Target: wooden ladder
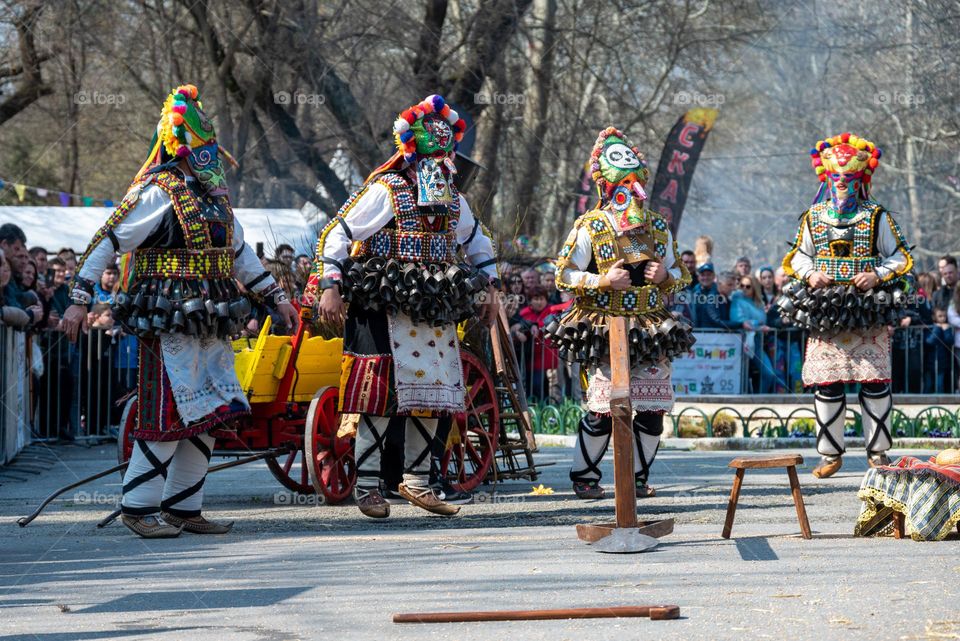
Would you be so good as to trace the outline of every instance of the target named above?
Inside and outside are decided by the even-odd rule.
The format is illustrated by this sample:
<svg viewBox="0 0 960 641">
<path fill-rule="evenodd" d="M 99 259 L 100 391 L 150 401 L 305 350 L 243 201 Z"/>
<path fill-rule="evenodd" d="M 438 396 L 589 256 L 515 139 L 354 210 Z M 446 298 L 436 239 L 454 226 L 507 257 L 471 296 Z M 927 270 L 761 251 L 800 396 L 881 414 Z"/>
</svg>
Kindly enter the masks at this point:
<svg viewBox="0 0 960 641">
<path fill-rule="evenodd" d="M 537 451 L 536 438 L 531 426 L 528 406 L 517 359 L 509 333 L 509 326 L 504 309 L 501 307 L 490 333 L 495 369 L 496 391 L 501 412 L 498 449 L 495 461 L 494 479 L 510 479 L 527 478 L 534 481 L 538 475 L 533 459 L 533 453 Z M 510 435 L 515 431 L 518 436 Z"/>
</svg>

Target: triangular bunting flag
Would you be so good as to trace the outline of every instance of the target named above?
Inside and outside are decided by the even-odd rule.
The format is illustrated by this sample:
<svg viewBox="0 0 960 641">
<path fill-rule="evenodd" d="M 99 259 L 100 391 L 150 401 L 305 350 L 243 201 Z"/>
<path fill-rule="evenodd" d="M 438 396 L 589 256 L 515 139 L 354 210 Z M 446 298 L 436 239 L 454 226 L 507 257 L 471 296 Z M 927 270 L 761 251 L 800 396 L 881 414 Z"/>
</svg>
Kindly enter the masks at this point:
<svg viewBox="0 0 960 641">
<path fill-rule="evenodd" d="M 70 206 L 70 194 L 64 192 L 60 192 L 59 197 L 60 205 L 64 207 Z"/>
<path fill-rule="evenodd" d="M 21 203 L 24 199 L 26 191 L 26 185 L 19 183 L 15 183 L 14 186 L 15 191 L 18 197 Z"/>
<path fill-rule="evenodd" d="M 91 197 L 86 197 L 86 196 L 82 198 L 83 205 L 84 207 L 88 207 L 93 206 L 93 200 L 95 200 Z"/>
</svg>

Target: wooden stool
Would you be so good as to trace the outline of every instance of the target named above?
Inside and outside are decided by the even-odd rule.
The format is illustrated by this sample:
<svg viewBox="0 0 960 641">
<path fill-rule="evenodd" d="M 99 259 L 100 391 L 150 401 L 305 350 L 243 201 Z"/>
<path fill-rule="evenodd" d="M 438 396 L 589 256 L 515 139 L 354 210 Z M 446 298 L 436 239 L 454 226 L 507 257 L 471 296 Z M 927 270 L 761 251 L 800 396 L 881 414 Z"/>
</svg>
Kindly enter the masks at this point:
<svg viewBox="0 0 960 641">
<path fill-rule="evenodd" d="M 785 455 L 783 456 L 749 457 L 737 458 L 731 461 L 728 466 L 737 470 L 732 487 L 722 534 L 723 538 L 729 539 L 730 537 L 742 482 L 746 469 L 778 468 L 785 467 L 789 477 L 792 494 L 794 500 L 803 538 L 808 539 L 812 537 L 796 471 L 796 466 L 803 463 L 802 455 Z"/>
</svg>

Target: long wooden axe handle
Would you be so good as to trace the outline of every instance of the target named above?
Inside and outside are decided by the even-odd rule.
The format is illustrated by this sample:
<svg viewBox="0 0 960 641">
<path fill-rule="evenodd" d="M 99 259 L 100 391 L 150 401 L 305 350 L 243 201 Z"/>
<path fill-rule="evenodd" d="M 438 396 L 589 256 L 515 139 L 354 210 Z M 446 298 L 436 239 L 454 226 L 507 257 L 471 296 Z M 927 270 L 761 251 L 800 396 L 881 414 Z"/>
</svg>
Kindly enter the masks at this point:
<svg viewBox="0 0 960 641">
<path fill-rule="evenodd" d="M 636 447 L 632 428 L 631 379 L 628 332 L 625 317 L 611 317 L 609 321 L 609 331 L 611 370 L 610 408 L 612 421 L 612 436 L 614 456 L 615 505 L 616 523 L 618 528 L 636 528 L 638 522 L 635 484 L 634 453 Z"/>
<path fill-rule="evenodd" d="M 410 613 L 394 614 L 393 623 L 442 623 L 465 622 L 506 621 L 578 619 L 597 618 L 648 617 L 652 620 L 679 619 L 681 609 L 676 605 L 664 605 L 662 606 L 629 606 L 576 608 L 536 610 L 497 611 L 444 612 L 428 613 Z"/>
</svg>

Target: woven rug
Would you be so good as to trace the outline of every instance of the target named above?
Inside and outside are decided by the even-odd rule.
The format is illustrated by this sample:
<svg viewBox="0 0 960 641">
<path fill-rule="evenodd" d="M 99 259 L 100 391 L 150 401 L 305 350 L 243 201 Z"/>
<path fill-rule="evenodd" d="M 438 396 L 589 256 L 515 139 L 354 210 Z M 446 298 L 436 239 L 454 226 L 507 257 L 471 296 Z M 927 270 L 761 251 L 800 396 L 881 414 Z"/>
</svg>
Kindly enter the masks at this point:
<svg viewBox="0 0 960 641">
<path fill-rule="evenodd" d="M 856 536 L 886 535 L 893 531 L 893 511 L 904 514 L 906 531 L 916 541 L 934 541 L 943 539 L 960 524 L 960 465 L 938 465 L 933 462 L 935 458 L 925 461 L 912 457 L 903 457 L 891 466 L 882 466 L 867 470 L 857 496 L 864 502 L 854 530 Z"/>
</svg>

